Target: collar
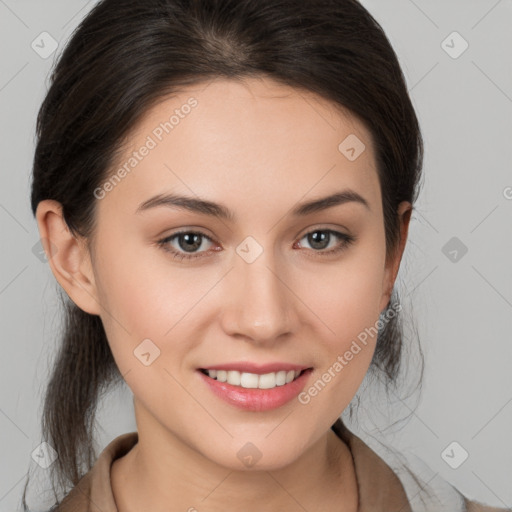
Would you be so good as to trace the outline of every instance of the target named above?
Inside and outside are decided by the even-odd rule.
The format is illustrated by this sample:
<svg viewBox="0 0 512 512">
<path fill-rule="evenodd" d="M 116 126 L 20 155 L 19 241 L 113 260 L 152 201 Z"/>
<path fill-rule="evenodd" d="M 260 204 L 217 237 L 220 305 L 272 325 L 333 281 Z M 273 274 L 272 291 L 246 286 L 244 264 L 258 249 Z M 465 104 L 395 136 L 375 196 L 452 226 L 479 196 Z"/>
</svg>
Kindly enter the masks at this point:
<svg viewBox="0 0 512 512">
<path fill-rule="evenodd" d="M 339 417 L 331 428 L 348 446 L 352 454 L 358 486 L 359 500 L 358 512 L 388 512 L 393 511 L 412 512 L 404 487 L 398 477 L 379 455 L 375 452 L 361 439 L 349 430 Z"/>
</svg>

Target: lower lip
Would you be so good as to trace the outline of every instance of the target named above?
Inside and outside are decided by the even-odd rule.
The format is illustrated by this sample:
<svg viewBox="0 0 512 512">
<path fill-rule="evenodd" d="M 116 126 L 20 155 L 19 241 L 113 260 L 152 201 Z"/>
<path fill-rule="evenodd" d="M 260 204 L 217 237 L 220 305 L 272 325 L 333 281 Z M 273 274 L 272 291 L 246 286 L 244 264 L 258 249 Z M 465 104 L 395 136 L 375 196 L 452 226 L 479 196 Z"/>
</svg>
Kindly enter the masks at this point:
<svg viewBox="0 0 512 512">
<path fill-rule="evenodd" d="M 232 385 L 225 382 L 220 382 L 210 377 L 199 370 L 197 371 L 203 380 L 216 395 L 232 405 L 244 410 L 259 412 L 279 408 L 293 399 L 304 389 L 307 380 L 313 369 L 307 369 L 295 380 L 287 384 L 270 389 L 249 388 L 250 389 Z"/>
</svg>

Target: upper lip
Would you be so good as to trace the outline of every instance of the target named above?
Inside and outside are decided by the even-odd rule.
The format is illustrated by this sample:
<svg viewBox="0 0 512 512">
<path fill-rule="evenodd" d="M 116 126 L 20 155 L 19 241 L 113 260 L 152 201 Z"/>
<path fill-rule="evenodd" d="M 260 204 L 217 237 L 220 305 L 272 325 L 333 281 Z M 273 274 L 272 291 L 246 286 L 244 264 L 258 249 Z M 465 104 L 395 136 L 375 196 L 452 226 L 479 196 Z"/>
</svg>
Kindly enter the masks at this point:
<svg viewBox="0 0 512 512">
<path fill-rule="evenodd" d="M 206 370 L 233 370 L 241 372 L 252 373 L 261 375 L 281 371 L 291 371 L 289 370 L 297 371 L 297 370 L 301 371 L 310 368 L 310 367 L 304 365 L 300 365 L 282 362 L 269 363 L 265 364 L 259 364 L 247 362 L 232 362 L 230 363 L 225 363 L 199 368 Z"/>
</svg>

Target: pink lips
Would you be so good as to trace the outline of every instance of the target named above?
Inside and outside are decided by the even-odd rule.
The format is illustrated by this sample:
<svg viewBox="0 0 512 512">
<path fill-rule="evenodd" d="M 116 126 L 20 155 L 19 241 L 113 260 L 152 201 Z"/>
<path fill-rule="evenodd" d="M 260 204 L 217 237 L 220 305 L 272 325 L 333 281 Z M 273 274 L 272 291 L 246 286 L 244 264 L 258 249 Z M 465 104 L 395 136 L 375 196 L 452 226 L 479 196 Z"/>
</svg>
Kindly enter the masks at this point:
<svg viewBox="0 0 512 512">
<path fill-rule="evenodd" d="M 287 384 L 270 389 L 265 389 L 253 388 L 249 389 L 238 386 L 231 385 L 226 382 L 220 382 L 210 377 L 199 370 L 197 372 L 200 377 L 214 394 L 228 403 L 244 410 L 258 412 L 275 409 L 282 406 L 290 401 L 298 395 L 304 388 L 307 380 L 310 374 L 313 370 L 309 368 L 278 363 L 259 367 L 248 363 L 239 363 L 241 364 L 221 365 L 204 369 L 221 369 L 243 371 L 259 374 L 275 372 L 282 370 L 305 370 L 294 380 Z"/>
</svg>

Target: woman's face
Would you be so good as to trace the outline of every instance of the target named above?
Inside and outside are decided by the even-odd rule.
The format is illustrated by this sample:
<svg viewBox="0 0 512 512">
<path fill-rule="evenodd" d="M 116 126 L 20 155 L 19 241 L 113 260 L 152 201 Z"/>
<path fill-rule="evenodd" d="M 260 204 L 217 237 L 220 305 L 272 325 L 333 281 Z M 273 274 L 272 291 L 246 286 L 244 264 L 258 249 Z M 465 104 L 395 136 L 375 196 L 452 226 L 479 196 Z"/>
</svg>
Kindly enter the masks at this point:
<svg viewBox="0 0 512 512">
<path fill-rule="evenodd" d="M 260 459 L 257 467 L 271 469 L 289 464 L 322 437 L 353 398 L 368 369 L 376 345 L 375 324 L 386 305 L 401 257 L 387 263 L 381 194 L 370 135 L 364 126 L 317 96 L 264 79 L 248 79 L 244 83 L 219 79 L 200 86 L 189 87 L 150 110 L 130 137 L 126 151 L 113 170 L 115 177 L 97 189 L 97 223 L 90 268 L 91 294 L 76 300 L 81 309 L 100 315 L 118 368 L 134 394 L 139 432 L 153 432 L 156 437 L 176 440 L 208 459 L 224 466 L 238 469 L 247 455 Z M 233 367 L 245 363 L 261 366 L 275 363 L 274 372 L 288 364 L 310 369 L 294 384 L 274 386 L 276 377 L 246 377 L 249 386 L 265 381 L 269 387 L 265 392 L 236 387 L 233 394 L 199 370 L 206 368 Z M 340 200 L 307 209 L 302 205 L 348 191 L 362 200 Z M 189 207 L 151 201 L 155 196 L 171 195 L 190 198 Z M 203 200 L 219 206 L 200 206 Z M 229 210 L 231 217 L 218 214 Z M 251 373 L 272 373 L 255 369 Z"/>
</svg>

